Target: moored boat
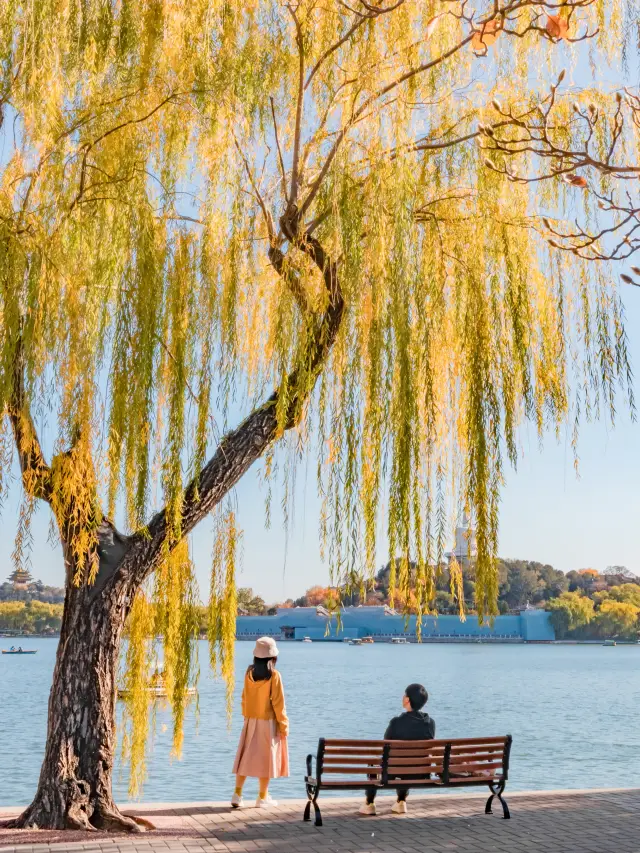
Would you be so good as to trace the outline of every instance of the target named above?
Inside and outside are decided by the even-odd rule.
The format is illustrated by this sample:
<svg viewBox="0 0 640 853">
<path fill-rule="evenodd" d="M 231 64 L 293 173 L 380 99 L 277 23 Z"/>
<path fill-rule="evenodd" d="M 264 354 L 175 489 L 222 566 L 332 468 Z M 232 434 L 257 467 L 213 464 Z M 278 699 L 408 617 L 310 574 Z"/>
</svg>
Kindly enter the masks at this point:
<svg viewBox="0 0 640 853">
<path fill-rule="evenodd" d="M 313 642 L 310 637 L 306 636 L 305 636 L 302 641 L 302 642 L 306 643 L 310 643 Z"/>
<path fill-rule="evenodd" d="M 361 646 L 364 642 L 360 639 L 357 638 L 355 639 L 350 640 L 349 644 L 353 646 Z"/>
<path fill-rule="evenodd" d="M 153 686 L 146 688 L 145 692 L 147 693 L 150 699 L 166 698 L 168 695 L 166 687 L 163 684 L 158 686 Z M 119 699 L 126 699 L 131 695 L 131 691 L 124 689 L 118 689 L 117 694 Z M 196 688 L 190 687 L 185 689 L 185 696 L 194 696 L 196 693 Z"/>
<path fill-rule="evenodd" d="M 369 636 L 367 636 L 362 638 L 362 644 L 373 644 L 374 642 L 373 637 Z"/>
<path fill-rule="evenodd" d="M 167 698 L 168 693 L 163 674 L 162 672 L 156 671 L 151 678 L 150 684 L 144 689 L 150 699 L 158 699 Z M 127 699 L 133 692 L 124 688 L 118 688 L 117 695 L 119 699 Z M 197 692 L 195 687 L 187 687 L 184 692 L 186 697 L 194 696 Z"/>
<path fill-rule="evenodd" d="M 392 637 L 391 639 L 391 643 L 394 644 L 408 644 L 408 640 L 404 637 Z"/>
</svg>

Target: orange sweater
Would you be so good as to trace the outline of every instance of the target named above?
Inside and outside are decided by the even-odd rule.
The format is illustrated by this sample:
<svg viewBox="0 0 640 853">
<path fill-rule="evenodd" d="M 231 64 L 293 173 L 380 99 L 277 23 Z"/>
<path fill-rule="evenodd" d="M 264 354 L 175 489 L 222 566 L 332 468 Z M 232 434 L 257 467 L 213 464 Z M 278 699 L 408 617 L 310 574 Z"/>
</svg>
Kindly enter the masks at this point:
<svg viewBox="0 0 640 853">
<path fill-rule="evenodd" d="M 245 675 L 244 687 L 242 695 L 242 713 L 245 718 L 262 719 L 276 719 L 280 733 L 283 737 L 288 735 L 289 723 L 286 711 L 284 694 L 281 675 L 277 670 L 273 672 L 271 679 L 254 682 L 251 669 Z"/>
</svg>

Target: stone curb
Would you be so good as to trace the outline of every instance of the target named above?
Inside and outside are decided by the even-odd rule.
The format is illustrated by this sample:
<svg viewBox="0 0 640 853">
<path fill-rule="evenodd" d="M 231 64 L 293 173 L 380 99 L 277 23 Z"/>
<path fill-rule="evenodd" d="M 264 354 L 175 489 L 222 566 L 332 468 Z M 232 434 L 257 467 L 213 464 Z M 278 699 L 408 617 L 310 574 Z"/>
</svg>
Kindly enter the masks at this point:
<svg viewBox="0 0 640 853">
<path fill-rule="evenodd" d="M 510 800 L 515 798 L 524 797 L 528 798 L 550 796 L 557 797 L 566 796 L 611 794 L 640 792 L 640 787 L 621 787 L 618 788 L 548 789 L 525 791 L 509 791 L 505 794 Z M 126 802 L 118 807 L 124 812 L 139 811 L 150 812 L 156 810 L 176 809 L 181 811 L 208 808 L 224 808 L 229 806 L 228 800 L 221 801 L 161 802 Z M 442 791 L 432 792 L 416 792 L 416 796 L 423 796 L 431 798 L 482 799 L 486 799 L 486 793 L 464 792 L 454 792 L 451 788 Z M 0 807 L 0 818 L 5 819 L 19 815 L 27 806 L 15 806 L 11 807 Z M 283 806 L 305 805 L 307 798 L 286 798 L 278 797 L 279 803 Z M 321 801 L 325 803 L 348 803 L 353 801 L 354 797 L 332 797 L 324 796 Z M 378 795 L 382 797 L 393 795 L 383 792 Z"/>
</svg>

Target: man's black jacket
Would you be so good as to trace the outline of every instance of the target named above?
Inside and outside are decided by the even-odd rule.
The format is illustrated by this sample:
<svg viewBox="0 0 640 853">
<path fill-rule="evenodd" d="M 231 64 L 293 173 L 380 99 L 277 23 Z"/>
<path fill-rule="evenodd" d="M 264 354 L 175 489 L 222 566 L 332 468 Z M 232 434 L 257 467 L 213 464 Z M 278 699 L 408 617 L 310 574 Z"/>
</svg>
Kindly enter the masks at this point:
<svg viewBox="0 0 640 853">
<path fill-rule="evenodd" d="M 433 739 L 435 736 L 435 722 L 427 713 L 420 711 L 410 711 L 393 718 L 390 722 L 385 732 L 384 738 L 388 740 L 422 740 Z"/>
</svg>

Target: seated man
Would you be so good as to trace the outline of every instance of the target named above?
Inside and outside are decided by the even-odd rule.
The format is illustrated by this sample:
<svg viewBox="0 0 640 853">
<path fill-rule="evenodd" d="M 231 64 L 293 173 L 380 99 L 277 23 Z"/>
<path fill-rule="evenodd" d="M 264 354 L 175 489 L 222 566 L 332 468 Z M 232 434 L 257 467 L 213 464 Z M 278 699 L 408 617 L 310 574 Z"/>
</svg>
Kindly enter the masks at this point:
<svg viewBox="0 0 640 853">
<path fill-rule="evenodd" d="M 390 722 L 384 734 L 384 740 L 428 740 L 435 738 L 435 721 L 425 712 L 421 710 L 426 704 L 428 700 L 428 692 L 422 684 L 413 683 L 406 688 L 402 703 L 405 713 L 393 718 Z M 376 815 L 375 797 L 377 789 L 373 787 L 366 790 L 366 802 L 359 808 L 359 813 L 365 815 Z M 392 812 L 399 814 L 407 813 L 406 799 L 410 788 L 399 786 L 397 790 L 397 801 L 392 807 Z"/>
</svg>

